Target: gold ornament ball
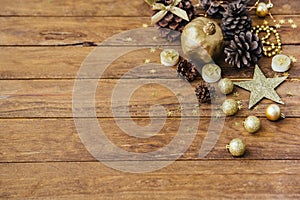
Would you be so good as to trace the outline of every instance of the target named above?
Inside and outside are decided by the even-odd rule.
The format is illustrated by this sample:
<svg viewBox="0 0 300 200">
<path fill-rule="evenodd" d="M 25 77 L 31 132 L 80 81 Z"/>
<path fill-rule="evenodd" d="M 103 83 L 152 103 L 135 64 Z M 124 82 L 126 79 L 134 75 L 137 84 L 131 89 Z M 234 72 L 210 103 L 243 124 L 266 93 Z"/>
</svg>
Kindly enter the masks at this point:
<svg viewBox="0 0 300 200">
<path fill-rule="evenodd" d="M 264 17 L 269 14 L 269 9 L 266 3 L 260 2 L 257 6 L 256 11 L 256 15 L 260 17 Z"/>
<path fill-rule="evenodd" d="M 222 109 L 224 113 L 228 116 L 230 116 L 236 114 L 238 110 L 238 105 L 237 101 L 236 101 L 233 99 L 227 99 L 223 102 L 222 107 Z"/>
<path fill-rule="evenodd" d="M 230 145 L 226 145 L 226 149 L 228 149 L 232 156 L 238 157 L 244 155 L 246 148 L 246 146 L 242 140 L 238 138 L 236 138 L 232 140 L 231 141 L 229 144 Z"/>
<path fill-rule="evenodd" d="M 233 82 L 229 79 L 228 78 L 224 78 L 220 80 L 218 84 L 218 86 L 220 90 L 221 93 L 226 94 L 226 95 L 231 93 L 233 90 L 234 86 Z"/>
<path fill-rule="evenodd" d="M 267 118 L 268 119 L 272 121 L 276 121 L 281 118 L 281 112 L 280 107 L 276 104 L 273 104 L 269 105 L 266 109 L 265 113 Z"/>
<path fill-rule="evenodd" d="M 249 118 L 248 116 L 244 122 L 244 127 L 249 133 L 253 133 L 257 132 L 260 128 L 261 124 L 260 119 L 255 116 L 249 116 Z"/>
</svg>

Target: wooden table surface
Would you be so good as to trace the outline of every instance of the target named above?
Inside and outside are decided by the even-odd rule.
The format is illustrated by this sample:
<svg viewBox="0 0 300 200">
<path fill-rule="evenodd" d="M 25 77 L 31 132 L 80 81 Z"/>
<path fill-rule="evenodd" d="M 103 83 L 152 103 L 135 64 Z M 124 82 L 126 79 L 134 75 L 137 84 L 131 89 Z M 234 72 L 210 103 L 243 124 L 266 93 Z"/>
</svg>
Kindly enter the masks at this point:
<svg viewBox="0 0 300 200">
<path fill-rule="evenodd" d="M 78 71 L 84 60 L 94 48 L 107 38 L 124 31 L 139 28 L 150 23 L 151 9 L 143 0 L 132 0 L 127 2 L 119 0 L 38 0 L 0 0 L 0 171 L 0 199 L 180 199 L 235 198 L 300 199 L 300 155 L 299 151 L 300 139 L 300 98 L 299 91 L 300 63 L 296 62 L 289 72 L 290 76 L 277 90 L 285 104 L 280 107 L 287 118 L 277 122 L 266 121 L 264 110 L 272 101 L 264 100 L 253 110 L 247 109 L 250 92 L 235 87 L 240 96 L 228 96 L 242 102 L 243 107 L 236 116 L 226 118 L 220 137 L 211 152 L 204 158 L 198 158 L 199 149 L 207 132 L 208 125 L 212 117 L 209 105 L 202 105 L 199 109 L 201 116 L 201 122 L 196 136 L 188 150 L 175 162 L 159 170 L 146 173 L 129 173 L 113 169 L 96 160 L 87 150 L 81 141 L 75 126 L 72 111 L 72 94 L 74 82 Z M 97 88 L 95 105 L 98 120 L 108 138 L 116 145 L 127 151 L 138 153 L 154 151 L 167 145 L 176 134 L 181 119 L 176 96 L 166 88 L 153 84 L 143 86 L 134 93 L 130 102 L 130 112 L 134 122 L 143 126 L 149 124 L 149 106 L 160 103 L 173 113 L 168 117 L 164 128 L 154 137 L 147 139 L 136 138 L 127 135 L 119 128 L 112 117 L 110 99 L 114 87 L 123 74 L 135 66 L 142 65 L 146 59 L 159 62 L 159 51 L 149 53 L 149 49 L 131 52 L 114 61 L 101 78 L 101 87 Z M 293 30 L 287 24 L 278 30 L 282 38 L 284 54 L 293 55 L 300 61 L 300 36 L 299 31 L 300 19 L 299 0 L 273 0 L 274 7 L 272 12 L 276 19 L 293 19 L 298 28 Z M 247 145 L 247 152 L 243 158 L 233 158 L 225 149 L 225 145 L 235 137 L 243 138 Z M 228 77 L 234 80 L 251 79 L 253 74 L 253 68 L 240 70 L 231 69 L 220 61 L 223 69 L 223 77 Z M 245 132 L 242 125 L 243 120 L 250 115 L 260 116 L 263 128 L 256 134 L 252 135 Z M 270 69 L 271 59 L 264 57 L 259 64 L 266 77 L 282 76 L 282 73 L 275 73 Z M 127 80 L 129 85 L 135 84 L 137 80 L 152 78 L 146 72 L 144 77 L 131 77 Z M 252 15 L 253 24 L 262 24 L 262 19 Z M 115 162 L 119 160 L 112 155 L 107 162 Z M 165 74 L 157 74 L 155 79 L 164 79 Z M 174 70 L 174 81 L 179 81 Z M 110 58 L 109 51 L 106 56 Z"/>
</svg>

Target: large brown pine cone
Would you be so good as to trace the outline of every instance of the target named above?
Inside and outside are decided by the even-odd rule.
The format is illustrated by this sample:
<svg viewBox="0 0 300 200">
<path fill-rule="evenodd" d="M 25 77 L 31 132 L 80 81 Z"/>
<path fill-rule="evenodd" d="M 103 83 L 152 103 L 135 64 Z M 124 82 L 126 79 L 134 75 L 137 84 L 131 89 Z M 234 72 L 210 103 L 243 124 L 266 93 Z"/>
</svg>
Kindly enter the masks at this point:
<svg viewBox="0 0 300 200">
<path fill-rule="evenodd" d="M 161 36 L 165 38 L 169 41 L 173 41 L 179 38 L 180 34 L 184 28 L 187 23 L 189 22 L 181 18 L 170 12 L 168 12 L 163 19 L 162 19 L 156 24 L 161 30 Z M 181 2 L 175 7 L 179 7 L 183 10 L 185 10 L 189 18 L 189 20 L 193 20 L 195 11 L 191 1 L 189 0 L 181 0 Z M 174 0 L 159 0 L 155 2 L 157 3 L 161 3 L 165 5 L 166 6 L 170 5 L 173 1 Z M 155 14 L 160 11 L 154 11 L 153 15 L 155 15 Z"/>
<path fill-rule="evenodd" d="M 252 65 L 257 64 L 260 58 L 262 57 L 263 53 L 263 46 L 261 41 L 258 36 L 250 31 L 246 31 L 248 32 L 242 32 L 237 35 L 234 36 L 234 38 L 230 43 L 225 49 L 224 51 L 226 55 L 225 61 L 231 65 L 239 68 L 244 67 L 248 67 Z"/>
<path fill-rule="evenodd" d="M 206 11 L 208 16 L 210 16 L 214 18 L 222 18 L 223 16 L 224 11 L 225 13 L 225 7 L 226 9 L 227 5 L 226 3 L 222 1 L 212 0 L 199 0 L 199 2 L 202 8 Z"/>
<path fill-rule="evenodd" d="M 222 28 L 225 40 L 229 40 L 233 39 L 233 37 L 241 32 L 245 32 L 251 30 L 252 28 L 252 22 L 250 17 L 247 12 L 246 2 L 242 0 L 238 0 L 229 4 L 226 11 L 223 15 L 222 22 Z"/>
</svg>

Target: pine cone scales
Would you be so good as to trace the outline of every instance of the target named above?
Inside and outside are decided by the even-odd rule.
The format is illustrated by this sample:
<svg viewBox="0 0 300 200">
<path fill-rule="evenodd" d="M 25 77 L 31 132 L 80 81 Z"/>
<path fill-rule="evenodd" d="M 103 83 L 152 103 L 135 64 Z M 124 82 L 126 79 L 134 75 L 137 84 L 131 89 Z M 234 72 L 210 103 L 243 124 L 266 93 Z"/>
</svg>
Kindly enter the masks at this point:
<svg viewBox="0 0 300 200">
<path fill-rule="evenodd" d="M 263 51 L 263 46 L 261 41 L 258 36 L 250 31 L 245 32 L 242 32 L 235 36 L 233 40 L 230 43 L 225 49 L 224 51 L 226 55 L 225 61 L 231 65 L 239 68 L 244 67 L 249 67 L 252 65 L 257 64 L 259 59 L 262 57 Z"/>
<path fill-rule="evenodd" d="M 221 3 L 220 1 L 212 0 L 200 0 L 199 2 L 202 8 L 206 11 L 207 11 L 207 15 L 208 15 L 215 18 L 222 18 L 223 16 L 224 11 L 225 13 L 226 4 L 221 5 Z"/>
<path fill-rule="evenodd" d="M 206 83 L 202 81 L 201 81 L 199 85 L 196 87 L 195 92 L 199 102 L 199 104 L 206 103 L 211 103 L 211 100 L 214 99 L 215 95 L 215 88 L 210 86 Z"/>
<path fill-rule="evenodd" d="M 200 74 L 199 73 L 193 64 L 189 62 L 186 59 L 182 59 L 179 63 L 177 69 L 178 75 L 190 82 L 194 81 Z"/>
<path fill-rule="evenodd" d="M 189 22 L 181 18 L 170 12 L 168 12 L 163 19 L 162 19 L 156 24 L 159 28 L 163 28 L 161 30 L 161 37 L 166 38 L 170 41 L 174 41 L 175 39 L 179 38 L 180 34 L 184 28 L 187 23 Z M 194 19 L 194 8 L 190 0 L 181 0 L 177 6 L 175 7 L 178 7 L 183 10 L 185 10 L 190 20 Z M 173 0 L 159 0 L 155 2 L 157 3 L 161 3 L 167 6 L 173 3 Z M 155 15 L 155 14 L 160 11 L 154 11 L 153 15 Z"/>
<path fill-rule="evenodd" d="M 225 39 L 229 40 L 233 39 L 234 35 L 241 33 L 239 32 L 244 32 L 248 31 L 252 29 L 252 22 L 250 16 L 248 15 L 246 6 L 243 1 L 244 0 L 239 0 L 237 1 L 229 4 L 226 11 L 223 15 L 222 24 L 222 28 Z"/>
</svg>

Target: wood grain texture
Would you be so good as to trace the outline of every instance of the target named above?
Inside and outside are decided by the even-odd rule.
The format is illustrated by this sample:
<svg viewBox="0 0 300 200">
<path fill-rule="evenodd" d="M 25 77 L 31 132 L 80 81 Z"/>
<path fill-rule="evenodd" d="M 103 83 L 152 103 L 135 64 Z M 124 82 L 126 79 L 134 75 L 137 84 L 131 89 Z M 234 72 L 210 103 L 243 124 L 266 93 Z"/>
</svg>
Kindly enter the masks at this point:
<svg viewBox="0 0 300 200">
<path fill-rule="evenodd" d="M 147 17 L 131 17 L 127 18 L 121 17 L 26 17 L 22 18 L 18 17 L 0 17 L 0 24 L 2 25 L 0 28 L 0 45 L 67 45 L 82 44 L 85 42 L 89 42 L 95 44 L 100 44 L 103 40 L 123 31 L 130 30 L 137 28 L 142 28 L 143 23 L 149 24 L 151 18 Z M 300 37 L 295 30 L 288 26 L 284 26 L 280 31 L 283 44 L 300 44 Z M 130 36 L 133 38 L 133 42 L 119 41 L 115 45 L 135 45 L 134 41 L 139 39 L 136 37 L 145 37 L 145 35 L 137 35 Z M 262 24 L 263 20 L 253 16 L 253 25 Z M 288 19 L 292 16 L 284 15 L 278 15 L 278 19 Z M 294 20 L 295 24 L 300 24 L 300 16 L 294 16 Z M 146 45 L 146 43 L 137 42 L 140 45 Z"/>
<path fill-rule="evenodd" d="M 139 174 L 122 172 L 108 167 L 94 158 L 85 147 L 76 128 L 72 112 L 72 95 L 75 78 L 82 62 L 97 45 L 102 45 L 106 58 L 99 62 L 100 66 L 112 57 L 112 52 L 118 48 L 167 46 L 160 38 L 148 40 L 150 33 L 143 34 L 133 33 L 126 35 L 124 39 L 118 39 L 103 45 L 103 41 L 118 33 L 139 28 L 146 24 L 150 26 L 151 8 L 142 0 L 121 1 L 103 0 L 38 0 L 0 0 L 0 178 L 0 199 L 190 199 L 300 199 L 300 168 L 299 147 L 300 143 L 299 66 L 298 61 L 290 71 L 288 80 L 278 87 L 277 91 L 285 103 L 281 108 L 287 118 L 276 122 L 268 121 L 264 115 L 265 107 L 272 102 L 264 99 L 254 110 L 247 110 L 250 93 L 236 87 L 237 96 L 231 95 L 227 97 L 242 101 L 242 108 L 236 116 L 226 118 L 219 137 L 214 147 L 206 157 L 199 158 L 199 150 L 206 136 L 214 136 L 216 132 L 208 133 L 209 123 L 213 121 L 221 124 L 223 118 L 218 118 L 209 105 L 205 104 L 199 107 L 192 105 L 179 106 L 183 99 L 195 99 L 193 90 L 186 90 L 181 80 L 176 78 L 176 71 L 168 73 L 161 67 L 149 70 L 136 70 L 124 79 L 126 88 L 144 84 L 148 81 L 163 81 L 174 84 L 180 89 L 180 93 L 171 91 L 155 84 L 146 84 L 132 93 L 129 105 L 130 116 L 126 116 L 124 108 L 127 104 L 120 96 L 113 108 L 121 111 L 114 119 L 112 114 L 111 95 L 118 81 L 125 73 L 149 59 L 153 62 L 159 62 L 159 50 L 151 54 L 148 49 L 135 51 L 122 56 L 110 65 L 99 80 L 95 98 L 95 105 L 98 122 L 111 142 L 124 150 L 135 153 L 151 152 L 165 147 L 176 136 L 180 126 L 182 107 L 187 113 L 184 117 L 191 122 L 197 115 L 201 116 L 199 126 L 185 125 L 180 133 L 187 137 L 192 129 L 196 129 L 197 133 L 186 152 L 178 154 L 179 159 L 165 168 L 152 172 Z M 115 123 L 118 118 L 120 125 L 128 125 L 131 120 L 143 127 L 151 123 L 149 116 L 150 107 L 158 104 L 163 106 L 169 114 L 161 130 L 151 138 L 143 139 L 128 135 Z M 272 0 L 274 7 L 271 11 L 277 20 L 293 18 L 296 25 L 300 24 L 299 1 Z M 283 53 L 294 56 L 299 60 L 300 34 L 287 23 L 279 30 L 283 45 Z M 223 77 L 229 77 L 235 81 L 248 80 L 252 77 L 253 68 L 239 70 L 228 67 L 221 56 L 217 63 L 222 66 Z M 233 158 L 224 147 L 234 138 L 242 138 L 248 147 L 243 158 Z M 249 114 L 261 117 L 262 127 L 257 134 L 248 134 L 243 127 L 243 121 Z M 109 151 L 104 157 L 107 163 L 131 167 L 138 163 Z M 284 74 L 273 72 L 270 67 L 272 59 L 264 58 L 258 63 L 267 77 L 281 76 Z M 90 124 L 92 105 L 83 108 L 79 118 L 83 124 Z M 163 163 L 174 160 L 174 152 L 158 155 L 156 161 Z M 83 75 L 81 81 L 88 83 L 100 78 L 92 73 Z M 253 25 L 262 24 L 264 19 L 257 18 L 251 10 Z M 157 112 L 152 119 L 162 120 L 163 113 Z M 151 166 L 152 162 L 142 160 L 141 166 Z M 90 102 L 84 94 L 82 102 Z M 87 95 L 93 92 L 84 86 Z M 272 25 L 270 17 L 265 18 Z M 257 0 L 251 0 L 249 4 L 253 4 Z"/>
<path fill-rule="evenodd" d="M 57 198 L 62 199 L 106 199 L 110 198 L 115 199 L 182 199 L 217 198 L 225 198 L 229 199 L 237 197 L 244 199 L 265 198 L 295 199 L 299 198 L 300 165 L 300 161 L 233 161 L 217 161 L 177 162 L 164 169 L 154 172 L 143 174 L 131 174 L 119 172 L 108 168 L 100 163 L 47 163 L 33 164 L 29 163 L 13 164 L 0 164 L 1 178 L 0 198 L 28 199 L 32 198 L 49 199 Z"/>
<path fill-rule="evenodd" d="M 1 110 L 0 117 L 5 118 L 20 118 L 53 117 L 73 117 L 72 112 L 72 97 L 74 82 L 73 80 L 41 80 L 17 81 L 13 80 L 5 81 L 0 81 L 0 108 Z M 115 100 L 116 104 L 112 107 L 120 112 L 115 117 L 130 117 L 125 113 L 128 104 L 131 117 L 149 117 L 149 107 L 156 104 L 164 106 L 167 111 L 173 112 L 172 117 L 180 116 L 179 103 L 180 96 L 187 99 L 195 99 L 194 91 L 186 89 L 184 81 L 180 79 L 160 80 L 159 84 L 164 84 L 167 82 L 170 84 L 175 84 L 180 92 L 176 94 L 172 91 L 158 84 L 144 84 L 148 79 L 140 79 L 132 80 L 125 80 L 122 84 L 129 88 L 133 88 L 137 85 L 141 86 L 131 94 L 130 102 L 122 98 L 121 93 L 117 93 L 114 95 L 121 95 Z M 277 92 L 286 104 L 281 106 L 283 112 L 288 117 L 300 117 L 299 102 L 299 80 L 291 80 L 285 82 L 277 88 Z M 112 109 L 111 105 L 113 92 L 118 80 L 107 79 L 99 81 L 96 93 L 95 102 L 96 113 L 98 117 L 112 117 Z M 240 95 L 236 97 L 232 94 L 227 98 L 233 98 L 242 102 L 243 109 L 238 112 L 236 117 L 244 117 L 254 113 L 258 116 L 264 116 L 266 106 L 273 102 L 266 99 L 262 100 L 255 110 L 248 110 L 248 101 L 251 94 L 247 91 L 236 87 L 235 91 Z M 196 104 L 181 104 L 186 111 L 185 116 L 194 116 L 193 111 L 199 109 L 199 116 L 213 116 L 211 104 L 204 104 L 199 108 L 195 108 Z M 82 106 L 82 115 L 78 117 L 93 117 L 91 113 L 93 108 Z M 153 107 L 154 116 L 162 116 L 157 108 Z M 86 88 L 81 91 L 87 91 L 87 95 L 94 92 Z M 91 100 L 83 99 L 82 102 L 91 102 Z M 89 83 L 91 80 L 85 80 L 81 83 Z M 289 93 L 293 94 L 290 97 Z"/>
<path fill-rule="evenodd" d="M 81 141 L 73 119 L 1 119 L 0 124 L 2 128 L 0 135 L 0 163 L 23 162 L 46 162 L 95 161 L 95 159 L 86 149 Z M 240 137 L 247 143 L 247 152 L 243 158 L 238 158 L 238 160 L 269 159 L 295 159 L 299 160 L 300 131 L 300 127 L 294 125 L 300 123 L 300 119 L 290 118 L 276 122 L 271 122 L 262 118 L 262 128 L 257 134 L 250 134 L 245 131 L 243 127 L 243 122 L 244 118 L 228 118 L 225 122 L 217 142 L 212 150 L 205 158 L 210 160 L 227 159 L 231 160 L 232 157 L 225 148 L 232 138 Z M 152 137 L 147 139 L 143 139 L 130 136 L 122 130 L 113 119 L 99 119 L 99 123 L 105 134 L 114 144 L 123 149 L 130 152 L 143 153 L 154 151 L 164 147 L 170 143 L 170 142 L 178 132 L 181 120 L 180 119 L 168 118 L 165 124 L 159 132 Z M 198 130 L 193 124 L 187 125 L 183 125 L 183 130 L 188 130 L 192 128 L 198 132 L 189 148 L 179 159 L 184 161 L 193 160 L 203 160 L 199 155 L 200 148 L 203 143 L 204 137 L 209 136 L 213 132 L 208 132 L 209 124 L 212 119 L 206 118 L 200 118 Z M 141 127 L 149 124 L 150 119 L 120 119 L 122 127 L 132 120 Z M 121 157 L 115 152 L 111 152 L 102 156 L 105 161 L 119 161 L 126 160 L 126 157 Z M 170 160 L 174 154 L 172 151 L 167 154 L 159 156 L 156 160 Z M 87 122 L 91 119 L 82 119 L 83 122 Z"/>
<path fill-rule="evenodd" d="M 130 16 L 150 16 L 152 12 L 148 5 L 142 0 L 132 0 L 125 5 L 124 6 L 123 1 L 119 0 L 91 0 L 87 2 L 83 0 L 66 0 L 62 1 L 56 0 L 41 0 L 43 1 L 35 0 L 20 1 L 14 0 L 1 0 L 0 15 L 3 16 L 103 16 L 121 16 L 125 17 Z M 299 14 L 299 6 L 298 2 L 294 1 L 276 0 L 272 0 L 275 7 L 271 10 L 273 14 L 286 14 L 288 15 Z M 247 5 L 254 5 L 255 0 L 251 0 Z M 195 6 L 198 2 L 197 0 L 192 0 Z"/>
<path fill-rule="evenodd" d="M 102 47 L 87 47 L 83 48 L 79 46 L 73 47 L 0 47 L 0 79 L 6 80 L 11 79 L 72 79 L 76 78 L 78 70 L 85 59 L 95 48 L 102 49 Z M 100 79 L 120 79 L 125 73 L 134 68 L 144 64 L 146 59 L 150 59 L 151 63 L 160 63 L 160 55 L 161 49 L 157 49 L 155 53 L 149 53 L 151 48 L 137 50 L 126 54 L 117 59 L 113 58 L 111 54 L 107 53 L 107 59 L 115 60 L 106 70 L 102 75 Z M 223 58 L 219 58 L 221 59 L 216 61 L 222 69 L 222 76 L 234 79 L 243 78 L 252 78 L 253 74 L 253 68 L 249 68 L 241 70 L 229 66 L 225 63 Z M 169 79 L 178 78 L 162 70 L 157 70 L 157 73 L 153 74 L 149 73 L 149 71 L 135 70 L 135 73 L 131 73 L 125 77 L 134 79 L 151 77 Z M 281 75 L 281 73 L 275 73 L 271 68 L 271 58 L 264 57 L 260 60 L 259 65 L 264 73 L 268 77 L 274 77 L 276 74 Z M 300 55 L 300 47 L 295 45 L 287 45 L 283 47 L 284 54 L 291 55 L 299 59 Z M 289 78 L 300 78 L 300 71 L 299 62 L 296 62 L 289 71 Z M 100 78 L 93 74 L 84 78 L 96 78 Z M 118 48 L 112 48 L 112 50 L 118 51 Z"/>
</svg>

